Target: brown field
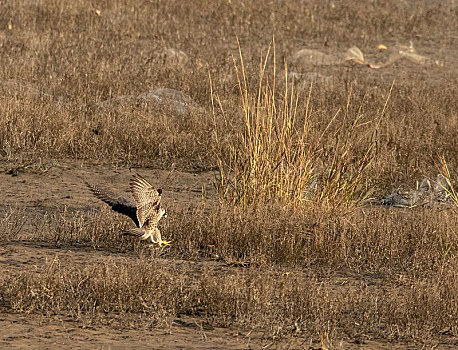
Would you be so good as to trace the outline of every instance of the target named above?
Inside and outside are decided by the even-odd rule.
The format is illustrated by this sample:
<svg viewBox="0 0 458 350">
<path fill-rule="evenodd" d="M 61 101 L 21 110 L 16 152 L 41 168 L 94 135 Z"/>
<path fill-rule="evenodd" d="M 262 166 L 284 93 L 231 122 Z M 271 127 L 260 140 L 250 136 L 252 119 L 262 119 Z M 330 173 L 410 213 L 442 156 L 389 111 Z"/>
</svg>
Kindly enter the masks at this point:
<svg viewBox="0 0 458 350">
<path fill-rule="evenodd" d="M 458 175 L 458 8 L 455 1 L 242 1 L 56 1 L 0 1 L 0 311 L 0 348 L 5 349 L 59 349 L 63 348 L 142 349 L 450 349 L 458 347 L 458 201 L 455 190 Z M 136 171 L 164 190 L 163 201 L 169 216 L 159 224 L 164 238 L 172 240 L 171 247 L 151 249 L 146 243 L 120 233 L 134 224 L 93 197 L 83 182 L 97 183 L 122 194 L 128 192 L 129 179 Z M 397 190 L 414 190 L 423 178 L 435 179 L 439 172 L 449 181 L 447 203 L 426 200 L 404 208 L 376 205 Z M 354 45 L 364 53 L 364 60 L 346 60 L 345 52 Z"/>
</svg>

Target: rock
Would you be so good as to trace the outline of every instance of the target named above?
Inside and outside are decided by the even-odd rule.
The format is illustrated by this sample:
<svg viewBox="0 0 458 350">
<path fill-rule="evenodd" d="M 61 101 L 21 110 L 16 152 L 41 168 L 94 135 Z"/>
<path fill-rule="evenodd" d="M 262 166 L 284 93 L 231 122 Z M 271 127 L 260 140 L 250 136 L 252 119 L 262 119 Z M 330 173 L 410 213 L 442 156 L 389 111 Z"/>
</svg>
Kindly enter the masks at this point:
<svg viewBox="0 0 458 350">
<path fill-rule="evenodd" d="M 161 60 L 163 64 L 174 65 L 178 65 L 182 66 L 187 64 L 189 61 L 189 57 L 182 51 L 177 49 L 171 48 L 167 48 L 158 54 L 159 61 L 160 60 Z"/>
<path fill-rule="evenodd" d="M 421 205 L 429 205 L 450 202 L 450 197 L 451 185 L 447 179 L 440 174 L 438 174 L 433 184 L 433 186 L 428 178 L 424 178 L 415 190 L 403 192 L 396 192 L 388 195 L 384 198 L 379 202 L 383 205 L 394 207 L 410 208 Z"/>
<path fill-rule="evenodd" d="M 188 113 L 190 108 L 196 107 L 196 105 L 192 98 L 180 91 L 174 89 L 164 88 L 159 88 L 137 95 L 125 95 L 115 98 L 103 101 L 97 105 L 101 108 L 112 108 L 120 104 L 139 104 L 148 109 L 152 108 L 155 109 L 169 108 L 176 112 L 177 114 L 184 115 Z"/>
<path fill-rule="evenodd" d="M 419 198 L 418 192 L 416 191 L 412 191 L 414 192 L 394 193 L 387 196 L 381 200 L 381 204 L 388 206 L 396 207 L 401 208 L 410 208 L 414 207 L 417 203 Z"/>
<path fill-rule="evenodd" d="M 292 56 L 291 62 L 293 66 L 297 69 L 302 70 L 306 70 L 314 66 L 323 66 L 336 65 L 342 63 L 342 58 L 337 55 L 331 54 L 326 54 L 314 49 L 309 49 L 305 48 L 298 51 Z"/>
<path fill-rule="evenodd" d="M 329 85 L 335 82 L 335 77 L 326 75 L 316 72 L 309 72 L 301 73 L 293 71 L 288 72 L 288 81 L 298 83 L 305 85 L 306 89 L 310 83 L 318 83 L 322 84 Z M 281 77 L 284 78 L 284 75 Z"/>
<path fill-rule="evenodd" d="M 195 102 L 189 96 L 180 91 L 172 89 L 164 88 L 158 88 L 160 89 L 155 89 L 149 92 L 138 95 L 138 99 L 148 103 L 155 103 L 164 107 L 172 108 L 178 113 L 183 115 L 188 113 L 188 108 L 192 106 Z"/>
<path fill-rule="evenodd" d="M 343 53 L 339 52 L 327 54 L 314 49 L 304 48 L 294 53 L 291 59 L 291 64 L 295 70 L 301 72 L 309 70 L 317 66 L 332 66 L 341 64 L 350 61 L 367 66 L 374 69 L 378 69 L 386 67 L 401 59 L 406 59 L 417 64 L 434 66 L 433 65 L 443 66 L 443 63 L 425 56 L 419 55 L 413 46 L 411 41 L 409 46 L 401 45 L 396 45 L 389 49 L 390 53 L 388 59 L 382 63 L 374 63 L 366 60 L 362 52 L 358 47 L 354 46 L 350 48 Z"/>
</svg>

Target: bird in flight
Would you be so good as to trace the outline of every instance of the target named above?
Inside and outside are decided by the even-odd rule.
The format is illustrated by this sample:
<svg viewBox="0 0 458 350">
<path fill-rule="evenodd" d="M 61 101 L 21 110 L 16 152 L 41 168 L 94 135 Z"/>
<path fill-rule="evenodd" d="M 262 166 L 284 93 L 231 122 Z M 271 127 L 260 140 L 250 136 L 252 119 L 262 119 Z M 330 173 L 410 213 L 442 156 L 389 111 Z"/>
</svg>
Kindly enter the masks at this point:
<svg viewBox="0 0 458 350">
<path fill-rule="evenodd" d="M 160 205 L 162 190 L 156 189 L 144 178 L 140 174 L 135 174 L 130 181 L 130 188 L 134 201 L 123 197 L 120 197 L 95 185 L 86 182 L 87 186 L 95 196 L 110 206 L 112 210 L 125 215 L 131 218 L 138 227 L 129 229 L 125 233 L 138 237 L 142 240 L 150 239 L 151 243 L 158 244 L 160 248 L 164 245 L 170 245 L 171 241 L 163 241 L 161 235 L 158 225 L 159 220 L 163 217 L 167 217 L 166 210 Z"/>
</svg>

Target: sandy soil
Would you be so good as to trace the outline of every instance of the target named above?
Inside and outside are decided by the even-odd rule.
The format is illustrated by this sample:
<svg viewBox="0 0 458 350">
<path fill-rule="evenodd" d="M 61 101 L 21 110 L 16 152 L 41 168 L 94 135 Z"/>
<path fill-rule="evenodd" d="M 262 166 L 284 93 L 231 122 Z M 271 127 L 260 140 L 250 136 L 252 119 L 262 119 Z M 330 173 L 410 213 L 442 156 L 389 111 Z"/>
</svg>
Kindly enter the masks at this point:
<svg viewBox="0 0 458 350">
<path fill-rule="evenodd" d="M 29 315 L 8 313 L 0 306 L 0 349 L 59 349 L 63 348 L 82 349 L 228 349 L 284 348 L 293 349 L 324 349 L 319 339 L 306 339 L 295 336 L 277 343 L 264 338 L 262 333 L 247 329 L 225 329 L 208 326 L 198 319 L 176 318 L 168 327 L 161 329 L 123 329 L 120 325 L 112 324 L 106 325 L 78 322 L 68 317 L 60 316 Z M 174 171 L 147 169 L 120 169 L 104 166 L 69 162 L 61 163 L 43 170 L 32 166 L 24 169 L 12 169 L 10 163 L 0 163 L 0 192 L 2 196 L 1 211 L 7 210 L 9 206 L 25 207 L 32 216 L 34 210 L 55 210 L 65 206 L 75 209 L 84 210 L 102 206 L 100 202 L 92 197 L 85 186 L 84 181 L 103 184 L 122 193 L 128 191 L 128 181 L 131 175 L 138 172 L 164 188 L 164 206 L 184 207 L 200 203 L 203 185 L 210 196 L 214 195 L 211 182 L 214 176 L 210 173 L 189 173 Z M 0 278 L 4 278 L 8 273 L 29 270 L 40 272 L 46 262 L 57 256 L 62 263 L 83 264 L 89 261 L 93 262 L 102 261 L 107 258 L 122 261 L 138 259 L 128 254 L 100 251 L 82 247 L 55 247 L 51 243 L 22 241 L 6 242 L 0 246 Z M 383 340 L 333 344 L 335 348 L 346 349 L 391 349 L 395 348 L 416 349 L 416 344 L 393 344 Z M 204 265 L 220 269 L 230 269 L 221 262 L 211 261 L 203 262 L 175 261 L 174 264 L 185 264 L 197 273 Z M 429 348 L 444 349 L 452 349 L 458 346 L 458 340 L 444 338 L 444 340 L 429 344 Z M 334 275 L 327 281 L 341 287 L 341 276 Z"/>
<path fill-rule="evenodd" d="M 60 349 L 64 348 L 79 349 L 159 349 L 299 349 L 327 349 L 315 340 L 294 338 L 286 340 L 280 343 L 275 343 L 262 339 L 262 334 L 228 329 L 207 329 L 197 322 L 189 321 L 174 322 L 169 329 L 141 330 L 127 330 L 103 326 L 91 327 L 93 326 L 83 327 L 69 319 L 48 318 L 34 315 L 16 315 L 2 313 L 0 317 L 0 326 L 2 330 L 0 337 L 0 348 L 5 349 Z M 341 342 L 335 346 L 339 349 L 419 349 L 419 345 L 411 344 L 392 344 L 382 340 L 350 343 Z M 444 342 L 440 344 L 436 342 L 425 345 L 424 349 L 454 349 L 458 346 L 457 342 Z"/>
</svg>

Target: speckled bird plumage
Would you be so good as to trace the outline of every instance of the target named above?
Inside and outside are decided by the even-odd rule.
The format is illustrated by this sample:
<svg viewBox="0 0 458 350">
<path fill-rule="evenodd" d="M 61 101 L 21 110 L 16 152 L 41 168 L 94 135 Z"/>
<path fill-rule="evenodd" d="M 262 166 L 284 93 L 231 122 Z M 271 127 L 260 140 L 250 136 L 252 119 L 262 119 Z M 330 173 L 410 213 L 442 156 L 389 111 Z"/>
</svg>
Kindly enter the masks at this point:
<svg viewBox="0 0 458 350">
<path fill-rule="evenodd" d="M 117 196 L 111 192 L 94 185 L 86 183 L 88 187 L 96 197 L 109 205 L 115 211 L 125 215 L 131 218 L 138 227 L 129 229 L 124 233 L 136 236 L 143 240 L 149 239 L 152 243 L 160 245 L 169 245 L 170 241 L 163 241 L 161 235 L 159 228 L 157 227 L 158 223 L 162 217 L 166 217 L 166 213 L 165 209 L 161 207 L 161 201 L 162 189 L 156 189 L 144 178 L 140 174 L 135 174 L 130 181 L 130 188 L 134 201 L 126 198 Z"/>
</svg>

